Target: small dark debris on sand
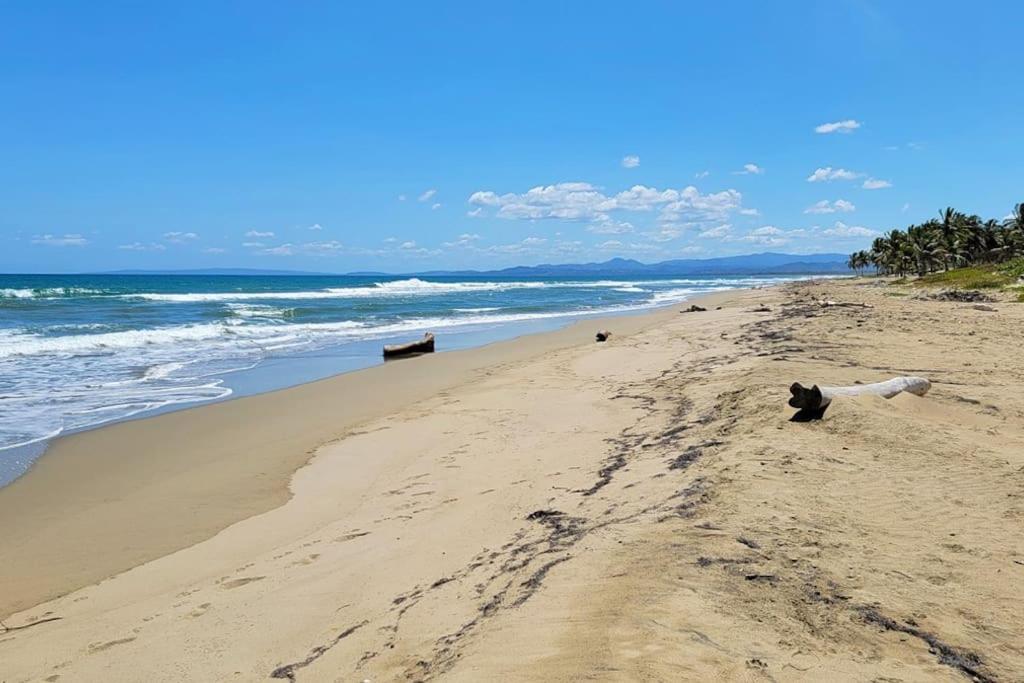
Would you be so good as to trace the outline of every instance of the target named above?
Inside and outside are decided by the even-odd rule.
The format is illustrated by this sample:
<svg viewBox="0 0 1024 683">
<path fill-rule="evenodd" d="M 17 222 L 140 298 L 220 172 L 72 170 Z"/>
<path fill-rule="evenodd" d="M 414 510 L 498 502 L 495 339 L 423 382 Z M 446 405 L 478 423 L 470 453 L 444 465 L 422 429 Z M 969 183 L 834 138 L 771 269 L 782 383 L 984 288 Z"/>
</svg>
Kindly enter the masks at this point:
<svg viewBox="0 0 1024 683">
<path fill-rule="evenodd" d="M 596 333 L 595 337 L 597 342 L 604 342 L 608 340 L 613 334 L 609 331 L 605 330 L 601 330 Z"/>
<path fill-rule="evenodd" d="M 694 304 L 680 312 L 688 313 L 686 312 L 704 312 L 708 309 Z"/>
<path fill-rule="evenodd" d="M 976 290 L 968 290 L 950 289 L 926 295 L 924 298 L 939 301 L 949 301 L 970 303 L 983 302 L 993 302 L 994 299 L 980 291 Z"/>
</svg>

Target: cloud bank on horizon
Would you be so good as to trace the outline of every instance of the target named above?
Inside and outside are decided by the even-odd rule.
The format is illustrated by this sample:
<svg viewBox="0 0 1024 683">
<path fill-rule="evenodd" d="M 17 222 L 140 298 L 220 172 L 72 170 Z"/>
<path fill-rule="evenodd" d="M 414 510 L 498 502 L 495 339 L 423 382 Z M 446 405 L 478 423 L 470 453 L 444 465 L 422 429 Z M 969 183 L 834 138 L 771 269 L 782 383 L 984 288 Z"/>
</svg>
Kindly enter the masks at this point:
<svg viewBox="0 0 1024 683">
<path fill-rule="evenodd" d="M 590 5 L 587 12 L 550 15 L 541 25 L 527 6 L 505 11 L 456 3 L 441 13 L 411 2 L 395 10 L 330 6 L 301 10 L 254 6 L 242 31 L 229 8 L 206 8 L 204 27 L 190 20 L 190 2 L 180 7 L 23 9 L 11 16 L 0 52 L 14 86 L 0 116 L 0 135 L 7 163 L 0 170 L 0 272 L 218 267 L 362 270 L 481 268 L 622 256 L 647 260 L 728 255 L 768 249 L 805 253 L 859 250 L 884 231 L 930 216 L 948 204 L 987 216 L 1002 216 L 1022 199 L 1024 142 L 1015 114 L 1024 104 L 1024 92 L 1011 87 L 1024 66 L 1024 55 L 986 42 L 952 55 L 933 38 L 949 22 L 978 35 L 995 35 L 1024 17 L 1024 8 L 1009 2 L 986 14 L 953 7 L 920 11 L 870 1 L 801 9 L 749 3 L 741 26 L 730 8 L 660 6 L 658 20 Z M 825 64 L 805 58 L 843 43 L 845 58 Z M 102 28 L 123 41 L 83 44 L 77 37 Z M 473 31 L 455 18 L 471 9 L 478 20 Z"/>
</svg>

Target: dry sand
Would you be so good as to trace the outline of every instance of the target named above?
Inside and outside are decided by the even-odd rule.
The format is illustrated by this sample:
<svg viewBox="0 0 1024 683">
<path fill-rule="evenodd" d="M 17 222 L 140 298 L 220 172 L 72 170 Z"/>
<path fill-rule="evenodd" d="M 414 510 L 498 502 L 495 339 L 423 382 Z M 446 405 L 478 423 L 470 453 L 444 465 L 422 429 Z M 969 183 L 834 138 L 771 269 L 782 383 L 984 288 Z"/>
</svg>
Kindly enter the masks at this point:
<svg viewBox="0 0 1024 683">
<path fill-rule="evenodd" d="M 422 358 L 276 393 L 125 424 L 67 439 L 16 485 L 0 491 L 0 604 L 8 631 L 0 634 L 0 680 L 95 681 L 175 680 L 669 680 L 1024 680 L 1024 362 L 1015 342 L 1024 328 L 1024 305 L 998 304 L 994 313 L 963 304 L 892 297 L 892 287 L 846 281 L 717 295 L 722 310 L 683 314 L 673 311 L 601 323 L 617 332 L 607 344 L 592 343 L 593 323 L 469 352 Z M 795 380 L 835 384 L 876 381 L 900 374 L 925 375 L 935 384 L 928 396 L 837 400 L 820 422 L 789 423 L 788 384 Z M 870 303 L 872 308 L 821 308 L 819 298 Z"/>
</svg>

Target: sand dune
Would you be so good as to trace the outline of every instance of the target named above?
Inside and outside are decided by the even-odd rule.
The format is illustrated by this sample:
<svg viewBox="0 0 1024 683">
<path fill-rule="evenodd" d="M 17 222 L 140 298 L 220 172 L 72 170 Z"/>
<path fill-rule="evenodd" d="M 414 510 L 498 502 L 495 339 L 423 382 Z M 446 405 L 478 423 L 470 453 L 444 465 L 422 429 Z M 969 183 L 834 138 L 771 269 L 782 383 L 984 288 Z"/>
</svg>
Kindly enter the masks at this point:
<svg viewBox="0 0 1024 683">
<path fill-rule="evenodd" d="M 0 642 L 0 677 L 7 681 L 236 680 L 853 680 L 1024 680 L 1024 593 L 1024 365 L 1010 340 L 1024 326 L 1024 305 L 984 313 L 948 302 L 896 300 L 879 287 L 852 282 L 826 282 L 718 295 L 707 313 L 666 312 L 603 324 L 617 332 L 607 344 L 593 344 L 591 325 L 575 326 L 525 352 L 493 355 L 429 397 L 353 421 L 316 449 L 313 458 L 293 475 L 286 502 L 225 525 L 216 535 L 8 617 Z M 841 384 L 878 381 L 900 374 L 924 375 L 934 383 L 927 397 L 837 399 L 819 422 L 794 423 L 786 403 L 790 382 Z M 820 298 L 871 303 L 870 309 L 819 307 Z M 27 539 L 7 552 L 46 556 Z"/>
</svg>

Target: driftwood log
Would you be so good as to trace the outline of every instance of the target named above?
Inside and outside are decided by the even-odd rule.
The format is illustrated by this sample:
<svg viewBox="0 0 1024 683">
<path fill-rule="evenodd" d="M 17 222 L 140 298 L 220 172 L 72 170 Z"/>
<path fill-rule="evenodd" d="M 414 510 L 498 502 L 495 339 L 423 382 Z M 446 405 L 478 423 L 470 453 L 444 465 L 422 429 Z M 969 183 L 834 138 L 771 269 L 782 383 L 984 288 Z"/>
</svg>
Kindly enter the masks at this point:
<svg viewBox="0 0 1024 683">
<path fill-rule="evenodd" d="M 385 359 L 395 358 L 426 353 L 433 353 L 435 349 L 435 342 L 433 333 L 427 332 L 422 339 L 403 344 L 385 345 L 383 348 L 383 355 Z"/>
<path fill-rule="evenodd" d="M 791 385 L 790 390 L 792 395 L 788 402 L 790 406 L 800 410 L 799 415 L 804 418 L 820 418 L 835 397 L 843 396 L 877 395 L 888 399 L 905 391 L 920 396 L 925 395 L 931 387 L 930 381 L 920 377 L 904 376 L 872 384 L 834 387 L 821 387 L 817 385 L 807 388 L 797 382 Z"/>
<path fill-rule="evenodd" d="M 611 331 L 605 330 L 601 330 L 596 333 L 595 337 L 597 342 L 604 342 L 608 340 L 612 335 Z"/>
</svg>

